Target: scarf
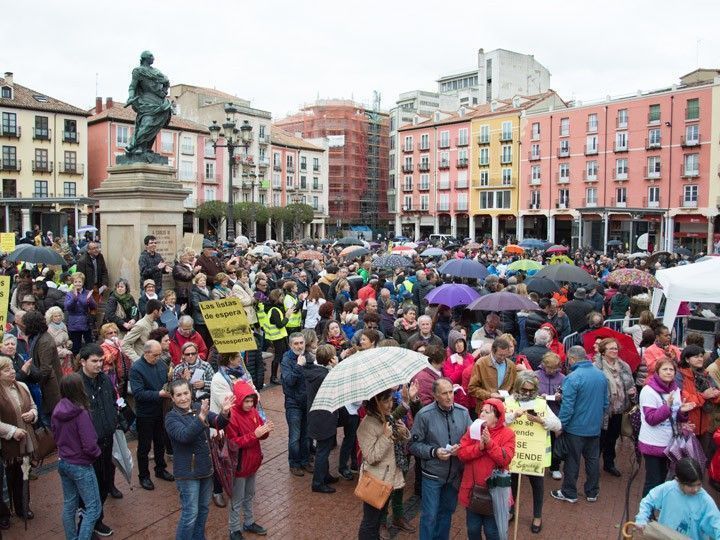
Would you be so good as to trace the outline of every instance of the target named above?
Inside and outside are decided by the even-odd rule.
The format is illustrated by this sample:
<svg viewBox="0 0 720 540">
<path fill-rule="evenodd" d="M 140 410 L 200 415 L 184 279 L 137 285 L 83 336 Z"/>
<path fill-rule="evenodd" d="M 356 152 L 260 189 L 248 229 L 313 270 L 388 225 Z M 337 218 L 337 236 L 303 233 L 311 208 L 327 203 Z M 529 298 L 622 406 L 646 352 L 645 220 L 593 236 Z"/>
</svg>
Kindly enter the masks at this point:
<svg viewBox="0 0 720 540">
<path fill-rule="evenodd" d="M 227 297 L 231 295 L 231 290 L 227 287 L 223 286 L 220 284 L 216 284 L 215 286 L 215 290 L 219 291 L 224 297 Z"/>
<path fill-rule="evenodd" d="M 713 388 L 715 387 L 710 376 L 706 375 L 703 368 L 691 368 L 694 377 L 695 387 L 700 394 L 709 388 Z"/>
<path fill-rule="evenodd" d="M 66 326 L 64 322 L 54 323 L 56 322 L 50 322 L 48 326 L 49 330 L 52 331 L 58 332 L 63 331 L 67 331 Z"/>
<path fill-rule="evenodd" d="M 10 461 L 25 455 L 31 454 L 37 446 L 37 442 L 33 426 L 22 420 L 21 414 L 32 410 L 32 399 L 28 391 L 16 382 L 0 388 L 0 421 L 19 427 L 27 432 L 27 436 L 22 441 L 16 441 L 15 439 L 3 440 L 1 452 L 3 459 Z"/>
<path fill-rule="evenodd" d="M 400 323 L 399 323 L 403 328 L 406 331 L 413 331 L 417 330 L 417 321 L 410 323 L 404 318 L 399 319 Z"/>
<path fill-rule="evenodd" d="M 117 291 L 113 291 L 112 295 L 114 296 L 125 312 L 127 317 L 128 316 L 132 318 L 136 315 L 133 313 L 133 309 L 135 306 L 135 302 L 133 298 L 130 293 L 118 294 Z"/>
<path fill-rule="evenodd" d="M 624 412 L 625 407 L 626 395 L 620 372 L 620 363 L 619 359 L 612 365 L 601 357 L 601 368 L 608 382 L 608 386 L 610 406 L 610 410 L 612 414 L 618 414 Z"/>
<path fill-rule="evenodd" d="M 346 343 L 345 337 L 341 334 L 333 337 L 328 336 L 326 342 L 331 345 L 337 350 L 341 350 Z"/>
</svg>

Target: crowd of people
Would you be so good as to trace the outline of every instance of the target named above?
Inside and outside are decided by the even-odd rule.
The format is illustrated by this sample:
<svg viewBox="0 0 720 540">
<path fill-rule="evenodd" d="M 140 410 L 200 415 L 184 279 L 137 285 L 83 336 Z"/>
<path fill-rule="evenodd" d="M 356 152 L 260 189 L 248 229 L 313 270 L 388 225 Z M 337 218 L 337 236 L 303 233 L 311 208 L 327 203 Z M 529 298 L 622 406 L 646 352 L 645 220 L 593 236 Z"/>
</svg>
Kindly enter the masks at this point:
<svg viewBox="0 0 720 540">
<path fill-rule="evenodd" d="M 341 478 L 349 483 L 368 473 L 391 484 L 392 491 L 381 508 L 364 501 L 359 539 L 389 538 L 392 528 L 430 540 L 447 538 L 458 502 L 464 507 L 468 538 L 505 538 L 508 520 L 515 519 L 512 495 L 505 497 L 505 516 L 482 505 L 482 496 L 500 489 L 517 494 L 518 475 L 510 473 L 519 422 L 530 421 L 544 431 L 548 443 L 542 464 L 554 484 L 549 495 L 568 504 L 577 503 L 581 459 L 586 472 L 582 494 L 591 504 L 601 496 L 602 472 L 615 477 L 628 473 L 616 459 L 617 442 L 634 406 L 639 423 L 636 446 L 645 463 L 644 497 L 636 522 L 643 527 L 651 517 L 694 538 L 720 538 L 720 512 L 699 484 L 709 464 L 712 485 L 720 487 L 720 456 L 714 456 L 720 433 L 720 335 L 706 352 L 702 335 L 686 332 L 676 347 L 672 333 L 651 314 L 648 289 L 606 282 L 612 269 L 631 267 L 650 273 L 661 267 L 691 262 L 674 256 L 649 264 L 643 259 L 578 250 L 567 259 L 592 277 L 584 283 L 558 282 L 551 290 L 533 292 L 532 271 L 510 269 L 511 263 L 522 258 L 548 265 L 550 256 L 538 249 L 512 255 L 487 244 L 445 249 L 440 257 L 424 258 L 412 252 L 400 263 L 378 268 L 377 259 L 391 248 L 387 243 L 371 245 L 359 255 L 339 255 L 344 246 L 318 242 L 277 244 L 273 256 L 243 246 L 204 239 L 200 254 L 185 247 L 169 262 L 157 251 L 157 239 L 148 235 L 139 255 L 137 284 L 121 278 L 111 284 L 99 241 L 91 239 L 75 249 L 62 247 L 67 263 L 63 268 L 2 262 L 2 274 L 12 276 L 13 286 L 0 356 L 0 451 L 10 502 L 0 501 L 0 528 L 8 528 L 11 515 L 32 520 L 33 512 L 23 496 L 22 463 L 37 454 L 39 429 L 51 430 L 56 443 L 64 498 L 63 525 L 67 539 L 113 535 L 102 508 L 107 497 L 122 498 L 112 454 L 117 429 L 137 436 L 136 462 L 140 487 L 153 491 L 155 479 L 176 484 L 182 508 L 176 539 L 203 538 L 210 505 L 228 509 L 228 533 L 231 540 L 268 533 L 253 517 L 255 481 L 263 460 L 261 441 L 272 435 L 275 426 L 264 414 L 260 392 L 268 382 L 282 387 L 288 432 L 288 474 L 311 477 L 309 490 L 331 496 Z M 399 347 L 425 354 L 429 363 L 411 381 L 334 411 L 310 410 L 327 373 L 355 353 L 381 347 Z M 200 302 L 238 297 L 254 333 L 258 350 L 219 355 L 203 317 Z M 448 283 L 466 284 L 482 296 L 500 292 L 514 293 L 537 303 L 537 309 L 485 312 L 428 302 L 429 293 Z M 627 341 L 611 335 L 594 337 L 589 349 L 566 339 L 593 335 L 610 320 L 628 337 L 640 362 L 632 368 L 623 358 Z M 438 271 L 444 262 L 456 259 L 478 260 L 489 272 L 484 279 L 454 277 Z M 531 534 L 542 532 L 545 476 L 528 475 L 532 496 Z M 693 462 L 673 460 L 668 450 L 681 433 L 695 435 L 703 452 Z M 217 440 L 225 439 L 238 461 L 227 484 L 211 458 Z M 422 501 L 418 527 L 405 519 L 403 492 L 408 478 Z M 683 520 L 666 506 L 685 502 L 699 510 Z M 331 471 L 330 455 L 338 445 L 338 471 Z M 271 357 L 267 378 L 263 353 Z"/>
</svg>

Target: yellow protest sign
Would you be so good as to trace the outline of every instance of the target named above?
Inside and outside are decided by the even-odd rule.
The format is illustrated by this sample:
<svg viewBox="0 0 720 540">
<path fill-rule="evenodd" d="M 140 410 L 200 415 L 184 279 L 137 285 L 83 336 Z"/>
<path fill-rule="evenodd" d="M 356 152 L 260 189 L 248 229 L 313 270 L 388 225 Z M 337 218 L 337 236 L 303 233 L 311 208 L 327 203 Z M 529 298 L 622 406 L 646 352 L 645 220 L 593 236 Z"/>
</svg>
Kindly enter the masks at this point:
<svg viewBox="0 0 720 540">
<path fill-rule="evenodd" d="M 543 426 L 528 419 L 527 415 L 523 415 L 508 426 L 514 431 L 516 436 L 515 447 L 515 454 L 509 468 L 510 472 L 514 473 L 537 476 L 543 476 L 546 465 L 547 437 L 547 432 Z M 547 406 L 543 400 L 536 400 L 537 405 L 535 411 L 539 417 L 543 418 Z M 515 411 L 518 407 L 517 401 L 511 399 L 506 401 L 507 412 Z"/>
<path fill-rule="evenodd" d="M 15 233 L 0 233 L 0 251 L 6 253 L 10 253 L 15 250 Z"/>
<path fill-rule="evenodd" d="M 235 353 L 242 351 L 255 350 L 257 346 L 243 306 L 238 298 L 227 298 L 219 300 L 200 302 L 200 307 L 202 315 L 214 342 L 215 346 L 220 353 Z"/>
<path fill-rule="evenodd" d="M 7 315 L 10 297 L 10 276 L 0 276 L 0 329 L 4 330 L 7 319 Z"/>
</svg>

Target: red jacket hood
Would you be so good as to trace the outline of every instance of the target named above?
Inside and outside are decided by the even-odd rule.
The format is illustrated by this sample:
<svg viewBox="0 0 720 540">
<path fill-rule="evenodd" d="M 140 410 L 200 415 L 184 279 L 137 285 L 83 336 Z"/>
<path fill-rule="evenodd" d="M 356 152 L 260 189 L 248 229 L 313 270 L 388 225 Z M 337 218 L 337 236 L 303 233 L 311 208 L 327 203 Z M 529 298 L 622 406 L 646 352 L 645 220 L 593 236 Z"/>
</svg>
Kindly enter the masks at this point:
<svg viewBox="0 0 720 540">
<path fill-rule="evenodd" d="M 554 340 L 558 339 L 558 335 L 557 331 L 552 323 L 548 322 L 544 322 L 540 327 L 541 328 L 549 329 L 551 332 L 553 340 Z"/>
<path fill-rule="evenodd" d="M 242 380 L 237 380 L 234 385 L 233 390 L 236 400 L 233 413 L 247 414 L 242 409 L 243 400 L 251 395 L 254 399 L 254 407 L 257 407 L 258 396 L 254 389 L 246 382 Z"/>
<path fill-rule="evenodd" d="M 495 398 L 489 398 L 482 403 L 484 404 L 489 404 L 493 406 L 497 409 L 499 413 L 498 424 L 500 425 L 504 425 L 505 410 L 505 406 L 502 400 Z"/>
</svg>

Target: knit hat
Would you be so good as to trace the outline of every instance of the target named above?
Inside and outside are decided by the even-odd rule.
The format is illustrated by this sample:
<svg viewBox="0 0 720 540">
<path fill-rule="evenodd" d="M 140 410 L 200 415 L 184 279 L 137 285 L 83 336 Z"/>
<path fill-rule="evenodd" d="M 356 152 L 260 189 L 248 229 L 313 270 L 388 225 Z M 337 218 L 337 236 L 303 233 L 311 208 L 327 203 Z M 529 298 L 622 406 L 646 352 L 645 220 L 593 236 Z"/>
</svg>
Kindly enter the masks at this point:
<svg viewBox="0 0 720 540">
<path fill-rule="evenodd" d="M 505 415 L 505 406 L 502 400 L 495 398 L 489 398 L 483 402 L 483 405 L 488 404 L 494 406 L 498 410 L 499 414 L 498 422 L 503 424 Z"/>
<path fill-rule="evenodd" d="M 143 289 L 145 289 L 148 285 L 152 285 L 155 286 L 155 281 L 152 279 L 149 278 L 143 281 Z"/>
</svg>

